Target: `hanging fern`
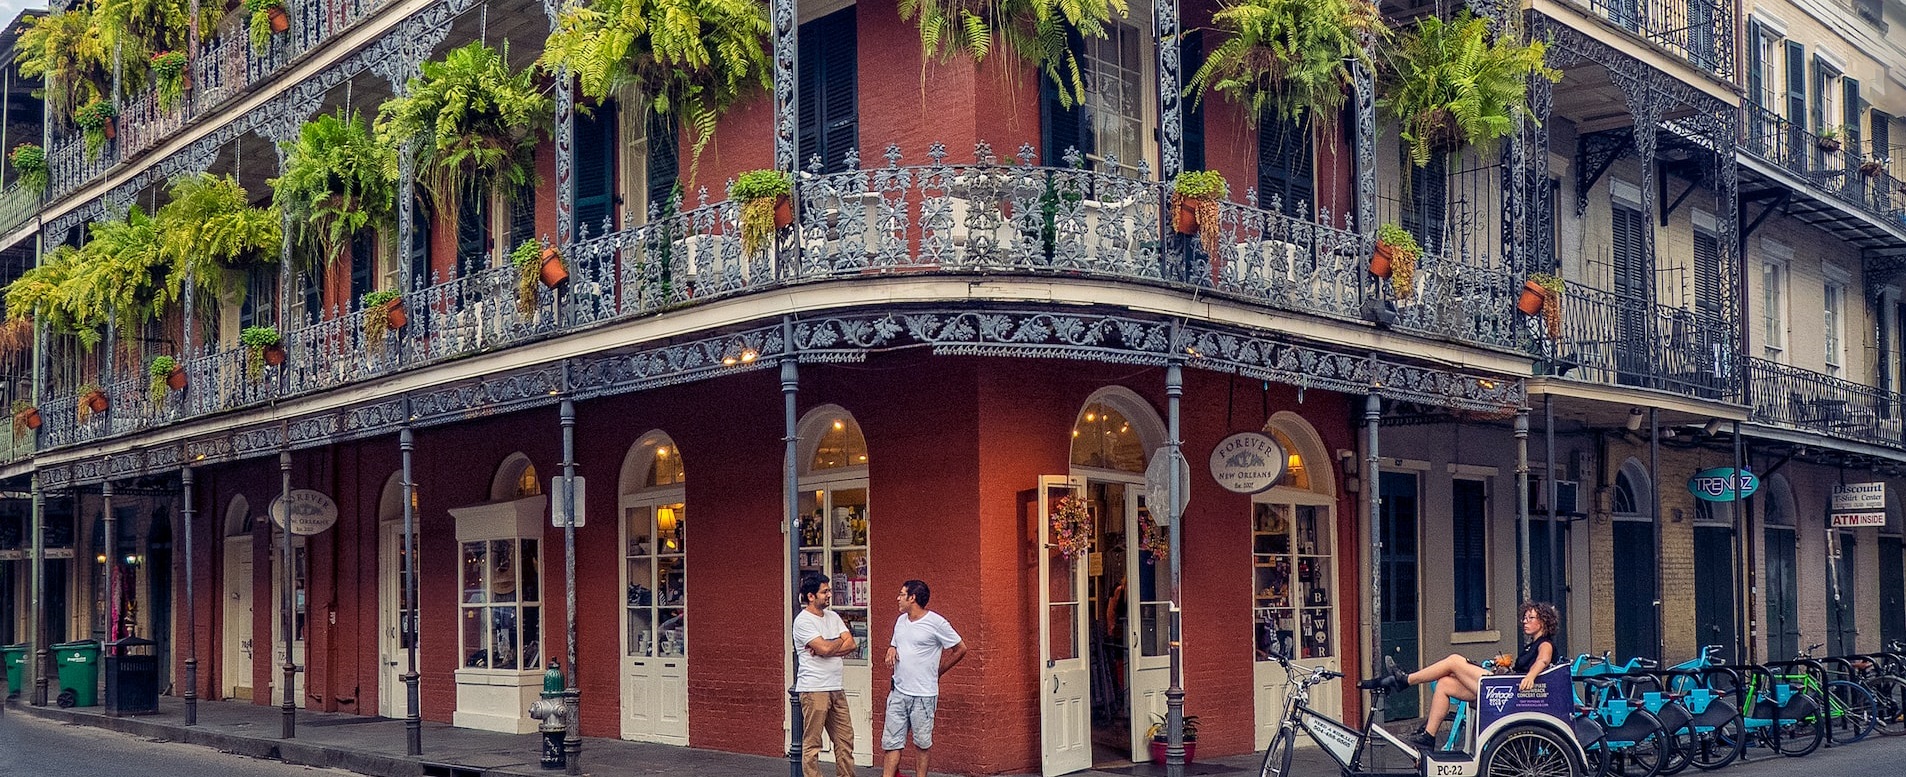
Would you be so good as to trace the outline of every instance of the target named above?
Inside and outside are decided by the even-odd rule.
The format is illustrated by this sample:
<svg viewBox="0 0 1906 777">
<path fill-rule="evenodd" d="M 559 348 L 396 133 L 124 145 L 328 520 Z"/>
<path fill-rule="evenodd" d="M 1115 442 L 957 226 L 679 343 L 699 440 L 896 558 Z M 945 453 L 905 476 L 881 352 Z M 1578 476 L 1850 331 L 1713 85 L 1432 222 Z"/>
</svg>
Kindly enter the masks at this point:
<svg viewBox="0 0 1906 777">
<path fill-rule="evenodd" d="M 692 133 L 691 174 L 697 169 L 700 156 L 712 138 L 719 118 L 738 102 L 771 84 L 770 60 L 763 42 L 771 30 L 765 4 L 759 0 L 599 0 L 587 6 L 572 6 L 561 13 L 539 61 L 552 74 L 565 67 L 587 97 L 602 100 L 625 88 L 634 88 L 655 112 L 682 117 Z"/>
<path fill-rule="evenodd" d="M 515 192 L 532 185 L 536 179 L 533 151 L 553 115 L 552 101 L 538 90 L 530 70 L 512 72 L 507 63 L 507 46 L 502 53 L 479 42 L 451 50 L 440 60 L 422 63 L 421 76 L 411 80 L 408 95 L 383 103 L 376 123 L 379 137 L 394 145 L 419 141 L 417 172 L 444 222 L 454 224 L 458 204 L 471 192 L 486 187 L 493 192 Z"/>
<path fill-rule="evenodd" d="M 1002 49 L 1033 64 L 1054 83 L 1063 106 L 1070 108 L 1084 101 L 1083 71 L 1069 43 L 1072 38 L 1106 38 L 1106 28 L 1127 14 L 1127 0 L 900 0 L 898 10 L 902 19 L 916 22 L 925 55 L 946 60 L 957 54 L 981 61 L 996 49 Z"/>
<path fill-rule="evenodd" d="M 1478 147 L 1512 133 L 1517 116 L 1537 120 L 1527 109 L 1528 82 L 1532 76 L 1559 82 L 1562 73 L 1544 64 L 1545 45 L 1539 41 L 1522 44 L 1511 35 L 1493 36 L 1486 21 L 1465 10 L 1449 21 L 1426 15 L 1398 37 L 1384 73 L 1385 86 L 1378 106 L 1401 125 L 1401 137 L 1408 143 L 1413 164 L 1426 167 L 1433 154 L 1450 153 L 1465 147 Z"/>
<path fill-rule="evenodd" d="M 297 230 L 293 239 L 315 249 L 317 255 L 327 266 L 340 258 L 351 237 L 367 226 L 386 230 L 394 223 L 397 183 L 392 173 L 397 166 L 390 146 L 377 142 L 356 111 L 322 116 L 302 125 L 298 139 L 285 144 L 287 162 L 282 176 L 271 181 L 275 206 L 287 215 Z"/>
<path fill-rule="evenodd" d="M 1350 64 L 1357 61 L 1368 67 L 1375 66 L 1363 41 L 1383 37 L 1387 30 L 1374 3 L 1369 0 L 1239 0 L 1213 14 L 1213 25 L 1230 36 L 1209 53 L 1205 62 L 1188 82 L 1185 94 L 1201 101 L 1208 91 L 1216 91 L 1233 103 L 1247 108 L 1246 121 L 1251 124 L 1268 111 L 1284 122 L 1308 117 L 1324 126 L 1337 120 L 1351 86 Z"/>
<path fill-rule="evenodd" d="M 190 268 L 197 291 L 228 296 L 243 291 L 242 275 L 228 270 L 255 261 L 275 261 L 280 253 L 283 236 L 281 215 L 276 208 L 260 208 L 249 205 L 249 194 L 230 176 L 221 177 L 205 173 L 180 179 L 169 189 L 171 200 L 157 212 L 162 251 L 170 269 L 166 283 L 175 289 L 183 286 L 186 269 Z"/>
</svg>

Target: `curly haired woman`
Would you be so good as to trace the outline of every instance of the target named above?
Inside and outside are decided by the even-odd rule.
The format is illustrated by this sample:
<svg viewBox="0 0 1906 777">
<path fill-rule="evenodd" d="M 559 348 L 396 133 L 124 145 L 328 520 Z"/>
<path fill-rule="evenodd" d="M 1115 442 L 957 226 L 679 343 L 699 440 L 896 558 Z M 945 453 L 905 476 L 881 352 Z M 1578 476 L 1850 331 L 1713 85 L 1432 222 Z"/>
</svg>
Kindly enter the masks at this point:
<svg viewBox="0 0 1906 777">
<path fill-rule="evenodd" d="M 1365 689 L 1387 688 L 1391 693 L 1414 685 L 1432 682 L 1436 684 L 1430 709 L 1423 727 L 1407 737 L 1412 742 L 1426 747 L 1434 744 L 1434 732 L 1438 731 L 1451 706 L 1451 699 L 1473 702 L 1479 693 L 1481 680 L 1488 672 L 1461 655 L 1454 654 L 1411 673 L 1395 668 L 1390 675 L 1364 680 L 1358 686 Z M 1518 610 L 1523 633 L 1530 638 L 1505 673 L 1523 675 L 1519 688 L 1525 691 L 1533 687 L 1536 677 L 1552 666 L 1555 656 L 1552 638 L 1559 628 L 1559 614 L 1554 606 L 1545 602 L 1526 602 Z M 1498 672 L 1504 671 L 1498 659 Z"/>
</svg>

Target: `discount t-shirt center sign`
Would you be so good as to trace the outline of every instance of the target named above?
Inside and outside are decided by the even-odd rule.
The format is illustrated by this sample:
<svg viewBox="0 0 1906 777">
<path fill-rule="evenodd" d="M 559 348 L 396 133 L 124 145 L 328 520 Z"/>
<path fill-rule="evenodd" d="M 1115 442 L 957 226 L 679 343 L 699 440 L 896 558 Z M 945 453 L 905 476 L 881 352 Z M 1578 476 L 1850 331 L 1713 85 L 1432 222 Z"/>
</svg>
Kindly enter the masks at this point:
<svg viewBox="0 0 1906 777">
<path fill-rule="evenodd" d="M 1886 523 L 1886 491 L 1884 482 L 1841 484 L 1834 487 L 1831 497 L 1831 523 L 1834 528 L 1884 527 Z"/>
</svg>

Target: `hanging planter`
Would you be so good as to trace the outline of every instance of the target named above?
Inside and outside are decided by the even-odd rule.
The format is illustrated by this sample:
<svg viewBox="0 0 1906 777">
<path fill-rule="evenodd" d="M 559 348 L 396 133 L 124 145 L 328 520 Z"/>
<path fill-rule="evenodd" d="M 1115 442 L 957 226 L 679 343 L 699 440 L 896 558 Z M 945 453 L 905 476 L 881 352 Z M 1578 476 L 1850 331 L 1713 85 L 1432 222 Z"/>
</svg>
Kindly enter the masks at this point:
<svg viewBox="0 0 1906 777">
<path fill-rule="evenodd" d="M 539 278 L 546 287 L 555 288 L 568 280 L 569 274 L 559 251 L 554 245 L 543 247 L 540 253 Z"/>
<path fill-rule="evenodd" d="M 1560 275 L 1545 273 L 1535 273 L 1526 281 L 1517 304 L 1518 310 L 1527 315 L 1542 315 L 1551 340 L 1560 337 L 1561 317 L 1560 301 L 1565 285 Z"/>
<path fill-rule="evenodd" d="M 148 368 L 149 378 L 149 398 L 155 405 L 163 402 L 170 391 L 181 391 L 187 386 L 187 379 L 182 365 L 172 356 L 159 356 L 152 361 Z"/>
<path fill-rule="evenodd" d="M 1222 174 L 1216 171 L 1195 171 L 1182 173 L 1175 179 L 1170 201 L 1171 217 L 1174 231 L 1183 235 L 1198 235 L 1207 254 L 1214 257 L 1218 255 L 1220 202 L 1228 196 L 1228 185 Z"/>
<path fill-rule="evenodd" d="M 511 253 L 511 260 L 517 271 L 517 311 L 524 316 L 533 316 L 539 303 L 538 284 L 553 288 L 568 279 L 568 273 L 562 262 L 560 254 L 553 246 L 545 247 L 535 240 L 526 240 L 518 245 Z"/>
<path fill-rule="evenodd" d="M 256 53 L 263 54 L 270 50 L 273 36 L 287 32 L 289 28 L 289 18 L 283 6 L 283 0 L 246 0 L 246 8 L 250 14 L 248 22 L 248 32 L 251 44 Z"/>
<path fill-rule="evenodd" d="M 116 109 L 111 102 L 97 100 L 75 111 L 74 122 L 82 129 L 86 148 L 89 154 L 97 155 L 104 142 L 116 138 L 116 130 L 114 120 Z"/>
<path fill-rule="evenodd" d="M 1843 145 L 1841 128 L 1829 126 L 1819 129 L 1816 139 L 1816 146 L 1821 150 L 1828 153 L 1837 153 L 1842 149 Z"/>
<path fill-rule="evenodd" d="M 149 69 L 156 82 L 161 106 L 169 108 L 176 105 L 185 92 L 191 88 L 190 75 L 186 68 L 187 58 L 183 51 L 162 51 L 153 53 L 149 61 Z"/>
<path fill-rule="evenodd" d="M 241 343 L 248 350 L 247 367 L 248 377 L 255 380 L 262 376 L 264 366 L 280 366 L 286 361 L 286 355 L 281 335 L 275 327 L 263 326 L 245 327 L 241 332 Z"/>
<path fill-rule="evenodd" d="M 404 327 L 407 323 L 407 316 L 402 295 L 394 290 L 381 290 L 365 294 L 361 300 L 364 333 L 371 347 L 381 349 L 387 332 Z"/>
<path fill-rule="evenodd" d="M 107 396 L 101 387 L 93 383 L 85 383 L 80 386 L 77 392 L 79 399 L 76 409 L 77 420 L 84 424 L 93 414 L 108 411 L 110 404 Z"/>
<path fill-rule="evenodd" d="M 17 174 L 21 186 L 29 191 L 37 193 L 45 191 L 50 179 L 43 147 L 34 143 L 24 143 L 15 147 L 10 153 L 9 158 Z"/>
<path fill-rule="evenodd" d="M 752 255 L 772 240 L 775 234 L 793 223 L 791 200 L 791 180 L 785 172 L 777 170 L 751 170 L 740 175 L 731 188 L 730 198 L 742 203 L 740 215 L 742 250 L 745 255 Z"/>
<path fill-rule="evenodd" d="M 1396 298 L 1406 299 L 1414 295 L 1414 271 L 1422 250 L 1412 234 L 1395 224 L 1385 223 L 1379 227 L 1377 235 L 1377 247 L 1370 263 L 1370 272 L 1378 277 L 1390 279 Z"/>
<path fill-rule="evenodd" d="M 29 400 L 21 399 L 14 401 L 12 405 L 13 428 L 16 436 L 31 430 L 37 430 L 43 424 L 43 419 L 39 411 Z"/>
<path fill-rule="evenodd" d="M 1866 177 L 1875 177 L 1884 171 L 1890 160 L 1885 157 L 1874 157 L 1863 162 L 1859 169 L 1862 175 Z"/>
</svg>

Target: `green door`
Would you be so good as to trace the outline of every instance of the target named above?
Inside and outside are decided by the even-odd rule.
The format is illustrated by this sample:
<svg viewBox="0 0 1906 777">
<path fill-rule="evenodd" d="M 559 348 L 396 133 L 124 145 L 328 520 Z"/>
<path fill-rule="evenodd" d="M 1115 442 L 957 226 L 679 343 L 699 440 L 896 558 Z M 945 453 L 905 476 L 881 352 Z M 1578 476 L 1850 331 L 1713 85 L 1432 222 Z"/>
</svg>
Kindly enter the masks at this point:
<svg viewBox="0 0 1906 777">
<path fill-rule="evenodd" d="M 1878 544 L 1878 569 L 1881 612 L 1880 617 L 1881 646 L 1884 650 L 1894 641 L 1906 641 L 1906 551 L 1900 537 L 1880 537 Z"/>
<path fill-rule="evenodd" d="M 1730 663 L 1738 663 L 1734 606 L 1735 577 L 1733 560 L 1734 536 L 1731 528 L 1726 526 L 1695 526 L 1694 532 L 1695 624 L 1697 646 L 1720 645 L 1723 649 L 1720 655 Z"/>
<path fill-rule="evenodd" d="M 1766 616 L 1767 652 L 1761 661 L 1785 661 L 1796 657 L 1800 648 L 1795 571 L 1795 532 L 1790 527 L 1768 527 L 1765 531 L 1766 585 Z"/>
<path fill-rule="evenodd" d="M 1380 518 L 1382 553 L 1380 653 L 1393 659 L 1399 667 L 1412 670 L 1420 665 L 1418 627 L 1418 516 L 1419 502 L 1418 475 L 1407 472 L 1383 472 L 1380 476 Z M 1394 694 L 1387 699 L 1385 721 L 1413 718 L 1420 716 L 1420 692 Z"/>
<path fill-rule="evenodd" d="M 1657 659 L 1656 603 L 1656 559 L 1653 522 L 1644 520 L 1618 520 L 1613 523 L 1613 545 L 1615 661 L 1624 662 L 1638 656 Z"/>
</svg>

